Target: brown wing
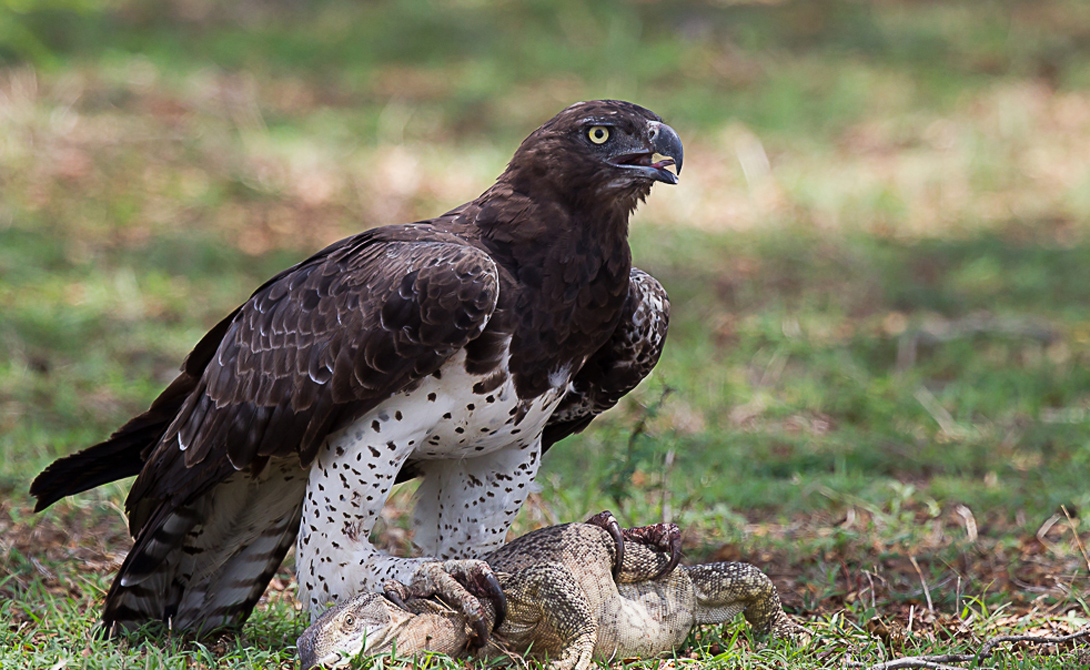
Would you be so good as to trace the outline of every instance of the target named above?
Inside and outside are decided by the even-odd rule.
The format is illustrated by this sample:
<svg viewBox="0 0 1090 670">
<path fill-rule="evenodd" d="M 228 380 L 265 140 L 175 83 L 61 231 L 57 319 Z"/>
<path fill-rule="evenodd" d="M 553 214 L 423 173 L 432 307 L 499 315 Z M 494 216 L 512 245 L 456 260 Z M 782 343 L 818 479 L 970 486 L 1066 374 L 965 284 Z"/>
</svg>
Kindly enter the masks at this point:
<svg viewBox="0 0 1090 670">
<path fill-rule="evenodd" d="M 483 330 L 495 307 L 498 290 L 496 265 L 485 253 L 449 235 L 421 224 L 377 229 L 340 242 L 267 282 L 230 318 L 215 353 L 206 362 L 187 360 L 184 371 L 200 379 L 150 456 L 128 499 L 131 530 L 138 532 L 154 507 L 168 498 L 181 501 L 238 469 L 260 470 L 269 457 L 298 453 L 304 467 L 311 461 L 325 436 L 340 422 L 366 411 L 387 397 L 433 371 Z"/>
<path fill-rule="evenodd" d="M 666 337 L 669 319 L 669 301 L 665 289 L 650 275 L 637 268 L 631 268 L 629 291 L 621 321 L 609 340 L 589 358 L 573 380 L 571 388 L 547 423 L 542 436 L 543 452 L 560 440 L 585 429 L 596 416 L 616 405 L 620 398 L 636 387 L 658 362 Z"/>
</svg>

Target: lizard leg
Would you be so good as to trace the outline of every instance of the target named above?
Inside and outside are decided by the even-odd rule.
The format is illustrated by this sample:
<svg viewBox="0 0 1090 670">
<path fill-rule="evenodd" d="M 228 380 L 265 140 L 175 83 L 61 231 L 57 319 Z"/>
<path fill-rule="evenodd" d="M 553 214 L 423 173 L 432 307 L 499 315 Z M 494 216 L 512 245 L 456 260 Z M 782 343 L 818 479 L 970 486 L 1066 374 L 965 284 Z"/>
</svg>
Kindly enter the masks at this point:
<svg viewBox="0 0 1090 670">
<path fill-rule="evenodd" d="M 531 566 L 521 578 L 513 583 L 511 598 L 521 603 L 532 603 L 540 624 L 539 631 L 551 631 L 553 635 L 533 635 L 539 643 L 529 651 L 535 656 L 547 655 L 549 659 L 548 667 L 552 670 L 587 670 L 592 663 L 594 649 L 598 639 L 598 622 L 582 585 L 569 568 L 553 563 L 546 563 Z M 559 642 L 554 645 L 547 642 L 550 638 Z"/>
<path fill-rule="evenodd" d="M 723 562 L 697 565 L 683 568 L 695 587 L 697 602 L 695 617 L 698 624 L 722 623 L 741 612 L 758 633 L 766 634 L 775 639 L 787 639 L 804 644 L 811 636 L 805 628 L 796 623 L 784 612 L 776 587 L 766 574 L 752 564 L 737 562 Z"/>
</svg>

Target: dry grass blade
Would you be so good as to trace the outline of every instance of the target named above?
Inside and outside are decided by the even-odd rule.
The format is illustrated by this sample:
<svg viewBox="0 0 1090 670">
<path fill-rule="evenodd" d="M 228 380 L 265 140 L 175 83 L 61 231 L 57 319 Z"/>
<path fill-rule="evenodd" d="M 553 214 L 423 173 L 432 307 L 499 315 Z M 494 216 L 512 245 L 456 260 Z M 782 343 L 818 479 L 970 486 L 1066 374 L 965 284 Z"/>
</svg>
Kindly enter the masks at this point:
<svg viewBox="0 0 1090 670">
<path fill-rule="evenodd" d="M 922 586 L 926 600 L 929 613 L 933 613 L 934 609 L 929 587 L 915 556 L 910 556 L 909 559 L 918 576 Z"/>
<path fill-rule="evenodd" d="M 1066 506 L 1061 506 L 1061 509 L 1066 518 L 1073 535 L 1075 541 L 1087 566 L 1088 571 L 1090 571 L 1090 558 L 1079 536 L 1078 531 Z"/>
</svg>

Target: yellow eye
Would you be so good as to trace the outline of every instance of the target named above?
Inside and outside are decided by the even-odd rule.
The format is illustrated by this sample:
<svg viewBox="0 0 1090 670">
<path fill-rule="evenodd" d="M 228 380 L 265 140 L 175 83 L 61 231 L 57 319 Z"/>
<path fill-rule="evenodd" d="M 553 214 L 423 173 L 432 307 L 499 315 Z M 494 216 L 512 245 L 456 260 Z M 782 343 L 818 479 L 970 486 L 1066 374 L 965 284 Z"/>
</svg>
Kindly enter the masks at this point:
<svg viewBox="0 0 1090 670">
<path fill-rule="evenodd" d="M 610 131 L 608 127 L 604 126 L 593 126 L 588 131 L 588 137 L 594 144 L 602 144 L 608 140 L 610 136 Z"/>
</svg>

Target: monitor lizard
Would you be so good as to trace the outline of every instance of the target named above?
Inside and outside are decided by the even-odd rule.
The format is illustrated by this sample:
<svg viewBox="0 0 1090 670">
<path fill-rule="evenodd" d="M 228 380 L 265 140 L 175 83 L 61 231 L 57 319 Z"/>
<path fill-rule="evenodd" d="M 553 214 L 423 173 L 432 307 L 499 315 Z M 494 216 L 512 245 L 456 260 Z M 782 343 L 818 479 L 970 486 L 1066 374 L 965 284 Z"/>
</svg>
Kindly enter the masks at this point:
<svg viewBox="0 0 1090 670">
<path fill-rule="evenodd" d="M 490 657 L 514 653 L 547 660 L 553 670 L 586 670 L 592 661 L 657 655 L 679 648 L 695 625 L 721 623 L 741 613 L 758 633 L 805 643 L 810 634 L 783 611 L 774 583 L 757 567 L 740 561 L 677 566 L 681 533 L 673 523 L 621 530 L 612 515 L 605 511 L 584 523 L 571 523 L 539 529 L 514 540 L 487 556 L 506 597 L 506 616 L 499 622 L 492 601 L 482 598 L 482 622 L 477 622 L 430 596 L 457 599 L 459 586 L 440 572 L 435 580 L 422 575 L 410 586 L 389 582 L 385 593 L 364 592 L 325 612 L 300 637 L 297 645 L 303 668 L 341 665 L 360 653 L 379 654 L 395 648 L 398 655 L 411 656 L 428 650 L 458 657 Z M 487 638 L 483 646 L 474 643 Z"/>
</svg>

